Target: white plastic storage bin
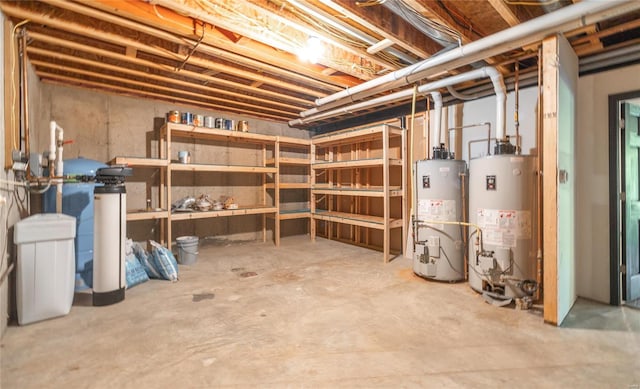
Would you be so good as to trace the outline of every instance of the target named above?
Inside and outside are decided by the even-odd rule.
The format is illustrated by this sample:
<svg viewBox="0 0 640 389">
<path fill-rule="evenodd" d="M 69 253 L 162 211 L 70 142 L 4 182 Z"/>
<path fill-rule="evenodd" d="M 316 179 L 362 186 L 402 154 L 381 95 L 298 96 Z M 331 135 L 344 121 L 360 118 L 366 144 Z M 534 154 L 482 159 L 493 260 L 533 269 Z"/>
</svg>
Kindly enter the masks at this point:
<svg viewBox="0 0 640 389">
<path fill-rule="evenodd" d="M 26 218 L 16 223 L 14 231 L 14 242 L 17 246 L 17 290 L 16 294 L 18 319 L 20 325 L 68 314 L 71 308 L 74 294 L 75 262 L 74 242 L 76 227 L 76 218 L 62 214 L 37 214 Z"/>
</svg>

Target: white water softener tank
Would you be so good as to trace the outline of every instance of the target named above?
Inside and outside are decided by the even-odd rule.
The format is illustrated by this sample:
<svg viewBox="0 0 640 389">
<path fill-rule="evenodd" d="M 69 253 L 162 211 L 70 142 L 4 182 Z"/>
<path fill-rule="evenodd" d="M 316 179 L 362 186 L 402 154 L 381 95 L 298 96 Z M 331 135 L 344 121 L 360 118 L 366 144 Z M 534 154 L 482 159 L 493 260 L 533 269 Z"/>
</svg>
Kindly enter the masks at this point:
<svg viewBox="0 0 640 389">
<path fill-rule="evenodd" d="M 413 270 L 417 275 L 427 278 L 442 281 L 456 281 L 463 280 L 465 276 L 464 262 L 465 246 L 465 227 L 458 224 L 446 224 L 442 222 L 462 222 L 466 196 L 466 162 L 461 160 L 445 159 L 430 159 L 416 162 L 415 170 L 416 174 L 415 191 L 414 245 Z"/>
<path fill-rule="evenodd" d="M 535 223 L 536 218 L 534 213 L 536 188 L 535 157 L 510 154 L 501 154 L 471 160 L 469 168 L 469 216 L 470 222 L 478 225 L 482 232 L 482 251 L 474 243 L 475 237 L 470 238 L 469 253 L 469 285 L 478 292 L 487 292 L 506 298 L 520 298 L 532 295 L 536 288 L 536 253 L 534 245 Z"/>
<path fill-rule="evenodd" d="M 93 305 L 98 306 L 110 305 L 123 300 L 125 296 L 126 281 L 125 274 L 126 209 L 126 190 L 124 184 L 124 178 L 133 174 L 131 168 L 121 167 L 99 168 L 96 173 L 96 181 L 105 184 L 94 189 L 94 240 Z"/>
</svg>

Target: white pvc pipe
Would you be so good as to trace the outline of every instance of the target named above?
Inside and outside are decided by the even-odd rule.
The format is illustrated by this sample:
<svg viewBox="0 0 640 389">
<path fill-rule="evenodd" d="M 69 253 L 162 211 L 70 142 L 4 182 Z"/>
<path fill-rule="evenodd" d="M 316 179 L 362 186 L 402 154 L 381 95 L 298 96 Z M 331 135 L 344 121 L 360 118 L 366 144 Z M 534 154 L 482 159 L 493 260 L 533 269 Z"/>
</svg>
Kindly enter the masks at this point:
<svg viewBox="0 0 640 389">
<path fill-rule="evenodd" d="M 64 143 L 63 138 L 64 132 L 63 128 L 59 126 L 56 123 L 56 127 L 58 131 L 58 137 L 57 141 L 58 149 L 57 156 L 58 160 L 56 164 L 56 176 L 61 177 L 63 174 L 63 145 Z"/>
<path fill-rule="evenodd" d="M 418 93 L 423 94 L 442 88 L 464 82 L 482 78 L 491 77 L 496 94 L 502 93 L 504 97 L 503 102 L 499 102 L 498 106 L 503 108 L 497 115 L 499 122 L 495 124 L 504 126 L 505 120 L 505 111 L 504 102 L 506 102 L 506 90 L 500 74 L 495 68 L 489 67 L 484 67 L 469 72 L 456 75 L 450 77 L 425 84 L 418 88 Z M 357 111 L 382 105 L 390 102 L 404 99 L 410 97 L 413 93 L 413 89 L 407 89 L 394 93 L 336 109 L 319 113 L 305 118 L 295 119 L 288 122 L 289 126 L 293 127 L 307 123 L 338 115 L 343 114 L 349 114 Z"/>
<path fill-rule="evenodd" d="M 434 102 L 434 122 L 433 141 L 431 144 L 432 146 L 439 147 L 441 142 L 441 127 L 443 106 L 443 102 L 441 93 L 436 91 L 432 91 L 431 95 Z M 429 150 L 427 150 L 427 155 L 429 155 Z"/>
<path fill-rule="evenodd" d="M 506 135 L 506 87 L 504 83 L 502 75 L 493 67 L 484 67 L 486 75 L 490 77 L 496 93 L 496 102 L 497 106 L 496 113 L 496 121 L 495 125 L 496 131 L 496 138 L 499 140 L 506 140 L 505 133 Z"/>
<path fill-rule="evenodd" d="M 481 59 L 493 56 L 509 50 L 539 41 L 549 34 L 560 33 L 583 26 L 624 13 L 640 9 L 640 1 L 634 0 L 585 0 L 580 2 L 501 31 L 486 37 L 424 60 L 410 66 L 322 98 L 316 99 L 315 103 L 319 108 L 331 104 L 324 109 L 313 109 L 312 114 L 344 104 L 344 99 L 351 101 L 359 100 L 380 92 L 381 86 L 385 90 L 408 84 L 441 71 L 438 67 L 444 65 L 449 68 L 465 65 Z M 302 117 L 309 116 L 308 110 L 300 113 Z M 465 59 L 454 65 L 453 61 Z"/>
<path fill-rule="evenodd" d="M 56 147 L 56 138 L 55 140 L 56 125 L 55 121 L 50 121 L 50 136 L 49 153 L 48 157 L 49 163 L 49 176 L 54 178 L 55 173 Z"/>
</svg>

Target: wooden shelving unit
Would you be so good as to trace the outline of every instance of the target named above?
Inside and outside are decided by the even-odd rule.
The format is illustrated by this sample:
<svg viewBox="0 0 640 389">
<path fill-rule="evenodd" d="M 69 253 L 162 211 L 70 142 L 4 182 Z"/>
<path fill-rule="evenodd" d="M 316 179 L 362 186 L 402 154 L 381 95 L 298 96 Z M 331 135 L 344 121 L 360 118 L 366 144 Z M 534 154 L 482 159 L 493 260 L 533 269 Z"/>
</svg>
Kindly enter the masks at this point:
<svg viewBox="0 0 640 389">
<path fill-rule="evenodd" d="M 194 220 L 221 217 L 230 217 L 244 215 L 263 215 L 262 230 L 263 241 L 266 241 L 266 216 L 277 215 L 278 209 L 277 198 L 273 203 L 269 203 L 266 193 L 269 179 L 273 184 L 278 182 L 278 165 L 269 166 L 270 159 L 277 155 L 277 137 L 259 134 L 206 128 L 180 124 L 168 123 L 162 127 L 159 146 L 161 158 L 166 161 L 167 204 L 172 204 L 172 182 L 175 175 L 187 172 L 200 173 L 254 174 L 260 177 L 261 184 L 255 186 L 260 200 L 258 204 L 245 204 L 239 203 L 237 209 L 229 209 L 205 211 L 181 212 L 168 212 L 167 241 L 170 248 L 172 237 L 172 221 Z M 210 163 L 182 163 L 170 160 L 172 155 L 177 155 L 177 151 L 173 150 L 174 141 L 195 140 L 200 147 L 206 147 L 205 142 L 225 142 L 228 149 L 250 145 L 256 153 L 260 153 L 255 159 L 260 161 L 254 165 L 248 165 L 242 161 L 230 160 L 225 163 L 214 161 Z"/>
<path fill-rule="evenodd" d="M 397 246 L 401 253 L 406 239 L 407 229 L 405 224 L 407 179 L 405 170 L 406 150 L 405 130 L 399 127 L 382 124 L 369 127 L 344 130 L 312 138 L 311 153 L 311 190 L 312 240 L 316 236 L 321 223 L 326 237 L 369 247 L 380 248 L 373 244 L 372 231 L 380 231 L 384 261 L 390 261 L 392 240 L 391 231 L 401 230 Z"/>
<path fill-rule="evenodd" d="M 276 151 L 273 159 L 266 162 L 278 168 L 278 173 L 273 183 L 270 184 L 266 187 L 274 190 L 274 197 L 278 206 L 278 212 L 274 215 L 275 231 L 275 242 L 279 247 L 281 231 L 281 222 L 287 220 L 306 219 L 311 220 L 311 214 L 308 200 L 303 202 L 307 205 L 300 208 L 300 201 L 290 205 L 283 200 L 282 191 L 305 191 L 307 200 L 309 199 L 311 186 L 310 177 L 310 170 L 311 158 L 310 154 L 311 146 L 311 141 L 297 138 L 277 136 Z M 293 176 L 296 180 L 292 181 L 282 181 L 282 176 L 287 177 Z M 292 170 L 296 174 L 291 174 Z"/>
<path fill-rule="evenodd" d="M 156 201 L 159 208 L 128 210 L 127 221 L 159 220 L 161 239 L 170 249 L 172 240 L 172 222 L 244 215 L 262 215 L 262 237 L 266 241 L 267 217 L 274 220 L 273 234 L 276 246 L 280 243 L 281 223 L 288 220 L 308 219 L 311 240 L 319 233 L 329 238 L 379 249 L 383 252 L 385 262 L 389 261 L 392 250 L 401 251 L 406 237 L 406 224 L 403 216 L 406 211 L 406 183 L 405 164 L 406 152 L 405 131 L 398 127 L 384 124 L 365 128 L 350 129 L 319 136 L 309 140 L 197 127 L 179 124 L 167 123 L 161 128 L 158 149 L 159 158 L 117 157 L 110 163 L 128 165 L 136 168 L 159 169 L 160 175 Z M 245 174 L 259 177 L 255 185 L 257 203 L 249 204 L 238 202 L 238 208 L 206 211 L 171 212 L 173 184 L 177 176 L 185 173 L 212 174 Z M 170 158 L 177 155 L 176 144 L 188 142 L 199 150 L 199 154 L 211 157 L 212 153 L 204 152 L 208 145 L 221 145 L 228 156 L 224 161 L 199 159 L 189 163 L 180 163 Z M 243 148 L 255 153 L 249 156 L 241 149 L 237 151 L 243 158 L 231 158 L 233 148 Z M 398 238 L 396 230 L 402 230 Z"/>
</svg>

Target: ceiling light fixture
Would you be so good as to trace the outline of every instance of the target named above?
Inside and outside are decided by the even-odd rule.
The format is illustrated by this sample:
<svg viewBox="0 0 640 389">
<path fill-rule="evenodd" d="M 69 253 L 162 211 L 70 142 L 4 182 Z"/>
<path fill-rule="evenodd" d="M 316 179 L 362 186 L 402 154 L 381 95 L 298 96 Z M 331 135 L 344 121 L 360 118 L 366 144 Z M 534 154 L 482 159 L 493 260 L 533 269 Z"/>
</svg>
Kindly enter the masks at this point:
<svg viewBox="0 0 640 389">
<path fill-rule="evenodd" d="M 313 64 L 317 63 L 324 53 L 324 47 L 320 39 L 314 36 L 310 36 L 307 40 L 305 46 L 301 48 L 298 52 L 298 57 L 301 61 L 308 62 Z"/>
</svg>

